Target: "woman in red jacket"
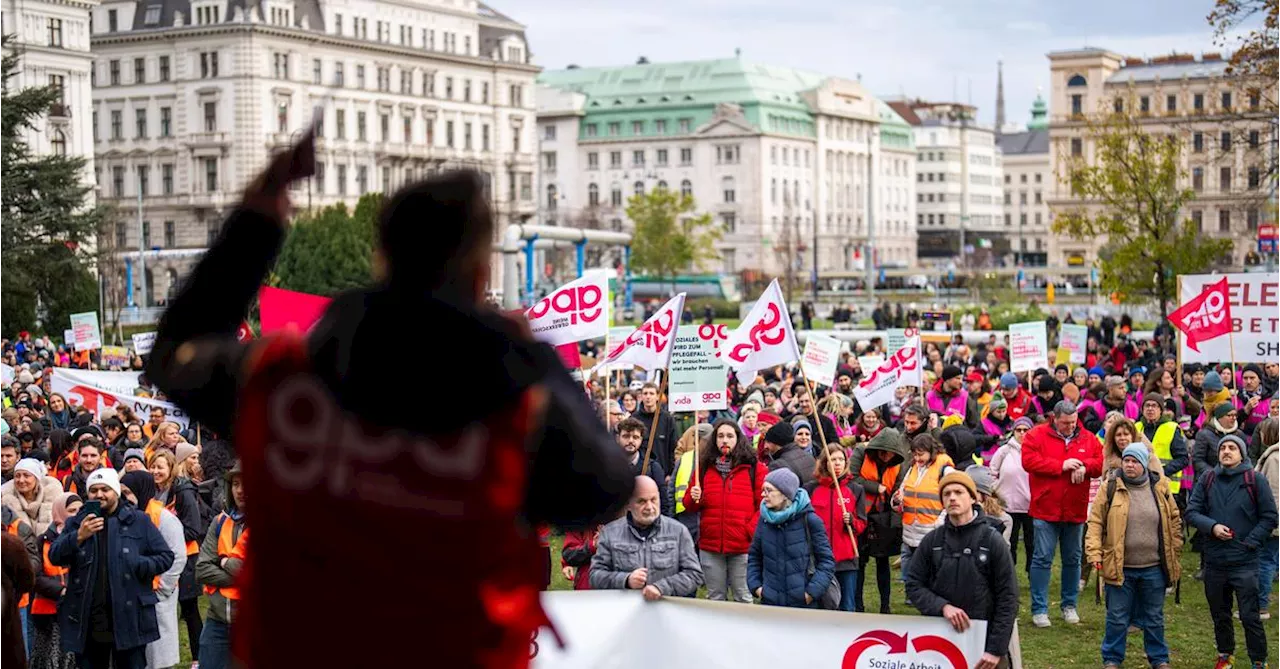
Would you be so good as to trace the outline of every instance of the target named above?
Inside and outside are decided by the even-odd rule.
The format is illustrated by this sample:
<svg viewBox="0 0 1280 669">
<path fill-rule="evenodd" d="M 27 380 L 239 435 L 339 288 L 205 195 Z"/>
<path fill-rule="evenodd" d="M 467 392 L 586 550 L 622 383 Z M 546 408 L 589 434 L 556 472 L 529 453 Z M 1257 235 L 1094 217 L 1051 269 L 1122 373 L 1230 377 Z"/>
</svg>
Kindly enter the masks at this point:
<svg viewBox="0 0 1280 669">
<path fill-rule="evenodd" d="M 702 446 L 697 471 L 697 482 L 686 490 L 684 501 L 686 510 L 700 512 L 699 550 L 709 599 L 725 601 L 731 588 L 734 602 L 752 603 L 746 580 L 747 557 L 758 520 L 759 504 L 767 468 L 757 460 L 754 449 L 734 420 L 720 419 L 715 423 L 710 438 Z"/>
<path fill-rule="evenodd" d="M 839 444 L 830 444 L 817 461 L 815 471 L 816 480 L 805 486 L 815 513 L 823 522 L 832 547 L 835 561 L 835 575 L 841 587 L 839 610 L 855 612 L 855 593 L 860 553 L 856 537 L 864 531 L 867 522 L 865 493 L 862 487 L 854 482 L 848 467 L 845 449 Z M 839 482 L 839 495 L 835 481 Z"/>
<path fill-rule="evenodd" d="M 562 553 L 562 575 L 573 584 L 574 590 L 590 590 L 589 577 L 591 560 L 596 551 L 600 528 L 599 526 L 589 530 L 569 530 L 565 532 Z"/>
</svg>

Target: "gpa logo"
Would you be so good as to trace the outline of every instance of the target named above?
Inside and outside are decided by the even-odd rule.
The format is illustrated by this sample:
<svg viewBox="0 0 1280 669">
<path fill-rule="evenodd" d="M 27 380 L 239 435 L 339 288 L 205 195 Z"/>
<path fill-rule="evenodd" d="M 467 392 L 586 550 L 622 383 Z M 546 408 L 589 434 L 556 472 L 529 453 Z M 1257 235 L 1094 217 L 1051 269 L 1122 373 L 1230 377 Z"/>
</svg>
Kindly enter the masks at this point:
<svg viewBox="0 0 1280 669">
<path fill-rule="evenodd" d="M 898 635 L 886 630 L 874 630 L 861 635 L 847 648 L 840 669 L 967 669 L 968 665 L 963 653 L 948 639 L 934 635 L 921 635 L 909 640 L 909 634 Z"/>
<path fill-rule="evenodd" d="M 674 310 L 668 309 L 657 314 L 630 335 L 609 354 L 610 359 L 633 345 L 640 345 L 657 353 L 663 353 L 670 341 L 670 335 L 675 325 L 675 317 Z"/>
<path fill-rule="evenodd" d="M 736 345 L 728 356 L 737 363 L 743 363 L 751 353 L 760 351 L 763 345 L 776 345 L 782 343 L 786 337 L 785 328 L 781 327 L 782 323 L 782 316 L 781 311 L 776 303 L 770 302 L 767 306 L 767 313 L 751 329 L 749 333 L 748 342 Z M 777 331 L 770 331 L 777 327 Z"/>
<path fill-rule="evenodd" d="M 598 285 L 586 285 L 573 288 L 563 289 L 556 292 L 540 301 L 529 310 L 529 318 L 536 319 L 544 317 L 551 311 L 568 316 L 570 324 L 589 323 L 599 318 L 603 312 L 602 301 L 604 297 Z"/>
<path fill-rule="evenodd" d="M 720 347 L 720 343 L 728 338 L 729 335 L 727 326 L 723 324 L 716 325 L 712 324 L 703 324 L 698 327 L 697 333 L 700 339 L 704 341 L 711 341 L 717 358 L 721 357 Z"/>
</svg>

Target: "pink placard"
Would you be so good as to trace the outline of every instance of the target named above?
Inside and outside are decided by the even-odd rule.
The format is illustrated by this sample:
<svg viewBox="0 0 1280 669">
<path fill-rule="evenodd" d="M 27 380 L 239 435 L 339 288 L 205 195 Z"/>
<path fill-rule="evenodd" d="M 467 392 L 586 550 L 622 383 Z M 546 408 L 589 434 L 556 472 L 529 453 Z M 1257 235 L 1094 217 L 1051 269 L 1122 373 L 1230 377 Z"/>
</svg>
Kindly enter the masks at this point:
<svg viewBox="0 0 1280 669">
<path fill-rule="evenodd" d="M 330 302 L 331 298 L 271 287 L 263 287 L 259 293 L 261 332 L 264 336 L 293 324 L 300 330 L 306 331 L 320 319 Z"/>
</svg>

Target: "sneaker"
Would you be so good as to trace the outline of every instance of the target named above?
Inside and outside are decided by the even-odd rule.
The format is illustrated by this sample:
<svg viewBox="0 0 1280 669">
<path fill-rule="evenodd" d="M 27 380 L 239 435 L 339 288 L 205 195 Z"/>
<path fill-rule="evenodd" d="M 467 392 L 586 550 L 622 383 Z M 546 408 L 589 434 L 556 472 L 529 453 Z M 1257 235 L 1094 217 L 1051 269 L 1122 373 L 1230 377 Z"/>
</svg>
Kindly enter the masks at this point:
<svg viewBox="0 0 1280 669">
<path fill-rule="evenodd" d="M 1233 669 L 1234 665 L 1234 659 L 1232 655 L 1228 654 L 1222 654 L 1220 653 L 1216 664 L 1214 665 L 1214 669 Z"/>
<path fill-rule="evenodd" d="M 1193 575 L 1194 580 L 1199 581 L 1204 581 L 1204 569 L 1200 567 Z"/>
<path fill-rule="evenodd" d="M 1047 613 L 1040 614 L 1034 614 L 1032 617 L 1032 622 L 1035 627 L 1040 628 L 1047 628 L 1051 626 L 1051 622 Z"/>
<path fill-rule="evenodd" d="M 1080 618 L 1077 611 L 1074 607 L 1068 607 L 1063 609 L 1062 610 L 1062 615 L 1065 622 L 1069 624 L 1080 624 Z"/>
<path fill-rule="evenodd" d="M 1078 590 L 1082 592 L 1086 590 L 1088 581 L 1085 579 L 1081 579 L 1079 582 L 1079 586 Z"/>
<path fill-rule="evenodd" d="M 1265 610 L 1259 613 L 1259 618 L 1262 620 L 1270 620 L 1272 616 L 1270 612 Z"/>
<path fill-rule="evenodd" d="M 1163 662 L 1155 666 L 1154 669 L 1172 669 L 1171 664 L 1167 662 Z"/>
</svg>

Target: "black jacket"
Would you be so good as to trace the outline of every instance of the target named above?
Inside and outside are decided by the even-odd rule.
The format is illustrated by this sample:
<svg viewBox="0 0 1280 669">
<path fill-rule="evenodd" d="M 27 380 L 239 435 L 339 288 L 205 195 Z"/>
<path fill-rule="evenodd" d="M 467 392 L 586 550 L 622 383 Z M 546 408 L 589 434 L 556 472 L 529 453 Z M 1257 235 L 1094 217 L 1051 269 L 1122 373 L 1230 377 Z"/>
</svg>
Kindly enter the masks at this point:
<svg viewBox="0 0 1280 669">
<path fill-rule="evenodd" d="M 1000 532 L 998 519 L 988 517 L 975 505 L 976 518 L 962 526 L 956 527 L 948 517 L 943 525 L 925 536 L 914 553 L 906 573 L 906 594 L 909 602 L 924 615 L 941 617 L 943 608 L 947 604 L 959 607 L 973 619 L 988 621 L 985 652 L 1001 657 L 1008 655 L 1010 639 L 1019 608 L 1018 585 L 1010 551 Z M 979 564 L 985 558 L 986 567 Z"/>
<path fill-rule="evenodd" d="M 816 460 L 807 449 L 802 449 L 793 443 L 782 447 L 768 459 L 767 467 L 770 472 L 784 467 L 796 474 L 800 481 L 802 487 L 806 486 L 815 481 Z"/>
<path fill-rule="evenodd" d="M 307 337 L 312 367 L 342 408 L 372 423 L 427 436 L 451 433 L 510 405 L 528 388 L 540 384 L 550 396 L 539 434 L 529 441 L 530 477 L 524 509 L 530 522 L 581 526 L 616 517 L 632 492 L 633 478 L 620 451 L 591 408 L 579 384 L 574 384 L 554 350 L 521 334 L 518 326 L 497 312 L 451 290 L 424 291 L 387 283 L 338 295 Z M 249 346 L 237 342 L 235 332 L 254 300 L 283 243 L 283 225 L 256 212 L 238 208 L 226 219 L 221 235 L 198 264 L 161 319 L 145 374 L 173 401 L 220 435 L 231 435 Z M 395 360 L 395 375 L 388 375 L 387 356 L 397 334 L 425 326 L 439 345 L 451 346 L 449 355 L 404 355 Z M 395 397 L 406 397 L 422 411 L 407 411 Z M 179 362 L 178 349 L 191 343 Z"/>
<path fill-rule="evenodd" d="M 661 462 L 664 472 L 675 472 L 674 451 L 679 435 L 676 421 L 672 415 L 659 405 L 656 429 L 654 425 L 654 415 L 644 411 L 642 406 L 638 406 L 637 410 L 633 416 L 643 424 L 646 430 L 644 440 L 641 446 L 641 458 L 649 446 L 649 431 L 654 431 L 651 460 Z"/>
<path fill-rule="evenodd" d="M 939 436 L 939 440 L 958 469 L 963 470 L 975 464 L 973 457 L 978 447 L 978 442 L 973 431 L 964 425 L 956 425 L 943 430 Z"/>
</svg>

